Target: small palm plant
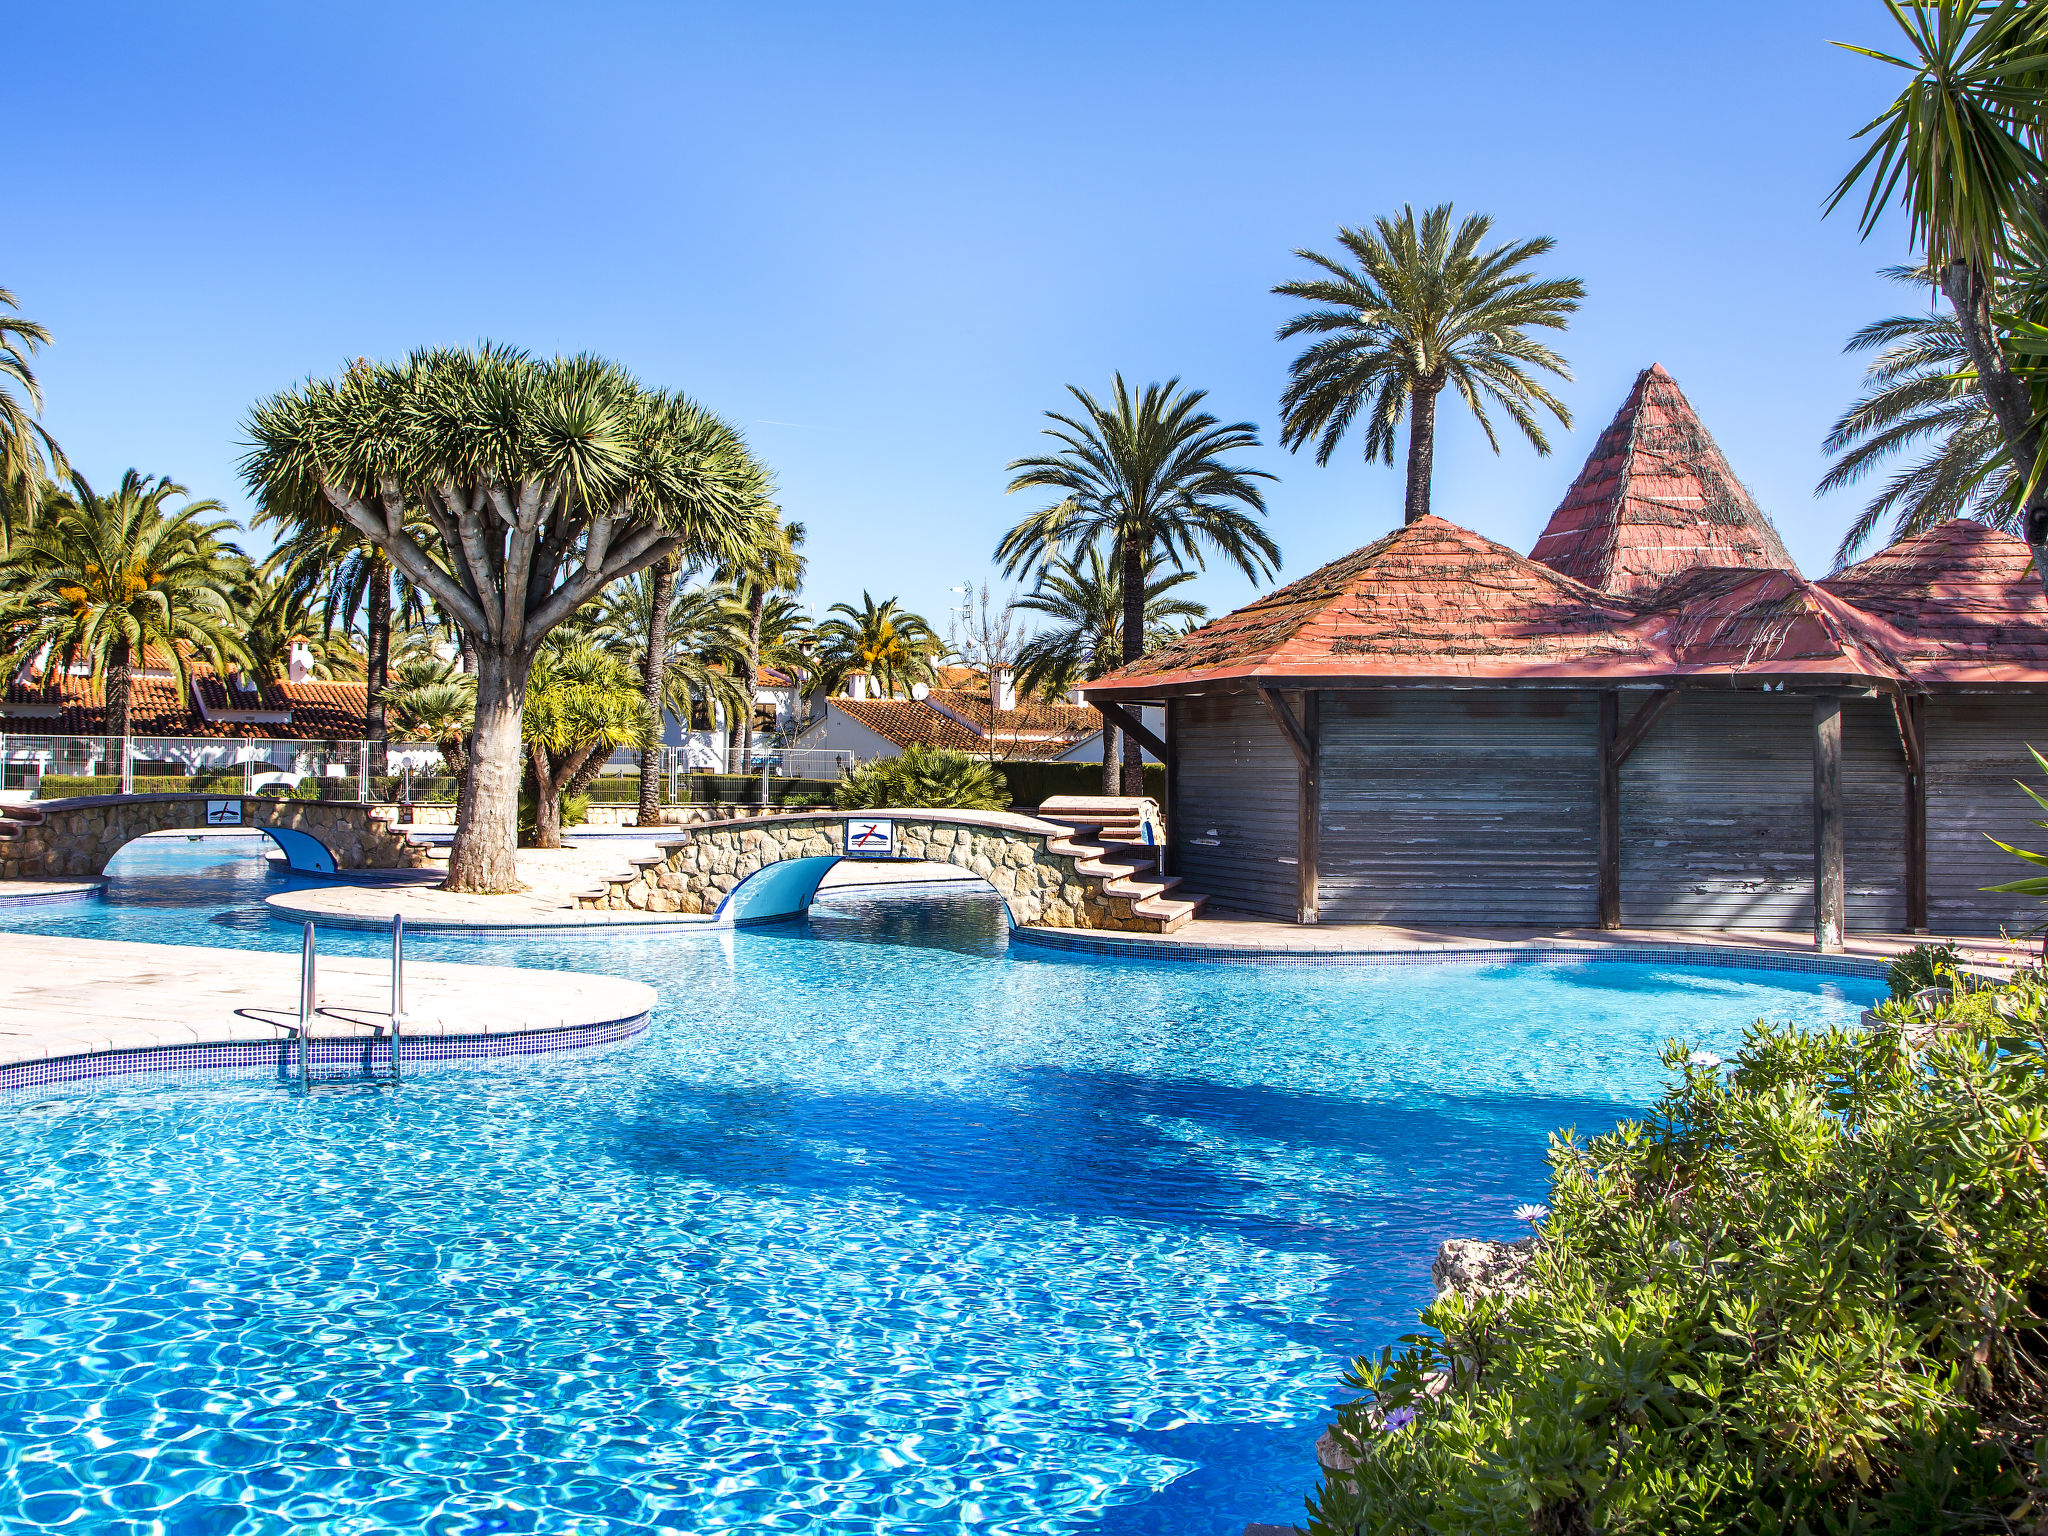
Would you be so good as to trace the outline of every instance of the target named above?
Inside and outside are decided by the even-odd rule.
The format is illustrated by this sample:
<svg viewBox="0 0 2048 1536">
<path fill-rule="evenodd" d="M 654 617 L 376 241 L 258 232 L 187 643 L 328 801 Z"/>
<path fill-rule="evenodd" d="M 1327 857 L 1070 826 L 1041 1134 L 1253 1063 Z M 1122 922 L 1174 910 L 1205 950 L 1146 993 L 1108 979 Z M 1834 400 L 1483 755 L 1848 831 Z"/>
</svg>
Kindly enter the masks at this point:
<svg viewBox="0 0 2048 1536">
<path fill-rule="evenodd" d="M 1007 780 L 986 761 L 959 751 L 913 744 L 903 754 L 859 765 L 839 786 L 834 799 L 840 809 L 933 808 L 976 810 L 1004 810 L 1010 805 Z"/>
<path fill-rule="evenodd" d="M 1496 454 L 1500 446 L 1486 404 L 1495 403 L 1542 456 L 1550 446 L 1537 415 L 1540 408 L 1569 429 L 1571 413 L 1534 374 L 1537 370 L 1570 381 L 1566 360 L 1529 333 L 1563 329 L 1585 294 L 1576 278 L 1539 278 L 1526 267 L 1555 246 L 1547 236 L 1481 249 L 1492 220 L 1472 214 L 1452 228 L 1452 206 L 1445 203 L 1417 216 L 1411 205 L 1396 218 L 1380 217 L 1374 229 L 1340 228 L 1338 238 L 1352 262 L 1300 248 L 1294 253 L 1322 270 L 1315 276 L 1277 285 L 1272 292 L 1317 304 L 1280 327 L 1279 338 L 1318 337 L 1294 360 L 1282 402 L 1282 444 L 1294 451 L 1314 439 L 1317 463 L 1325 465 L 1347 430 L 1364 415 L 1366 457 L 1392 464 L 1397 428 L 1410 417 L 1404 522 L 1429 514 L 1438 394 L 1450 386 L 1475 416 Z"/>
<path fill-rule="evenodd" d="M 587 642 L 544 645 L 529 676 L 521 729 L 528 759 L 527 774 L 533 789 L 533 847 L 559 848 L 563 801 L 579 794 L 618 747 L 640 748 L 652 732 L 653 723 L 645 706 L 640 676 L 624 659 Z"/>
</svg>

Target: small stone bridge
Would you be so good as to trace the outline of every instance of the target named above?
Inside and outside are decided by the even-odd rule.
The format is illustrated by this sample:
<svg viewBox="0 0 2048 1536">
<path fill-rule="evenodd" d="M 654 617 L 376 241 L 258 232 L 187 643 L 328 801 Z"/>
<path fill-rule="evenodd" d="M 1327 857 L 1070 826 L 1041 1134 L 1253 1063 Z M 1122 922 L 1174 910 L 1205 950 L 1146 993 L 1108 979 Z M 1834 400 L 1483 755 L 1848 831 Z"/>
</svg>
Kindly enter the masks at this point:
<svg viewBox="0 0 2048 1536">
<path fill-rule="evenodd" d="M 870 862 L 929 860 L 948 863 L 983 877 L 1003 897 L 1014 925 L 1156 933 L 1170 932 L 1191 920 L 1205 898 L 1174 895 L 1179 879 L 1158 872 L 1157 809 L 1146 802 L 1067 797 L 1043 805 L 1037 817 L 1012 813 L 908 809 L 781 814 L 689 828 L 678 838 L 659 842 L 657 856 L 634 860 L 637 870 L 577 899 L 580 909 L 715 915 L 722 922 L 740 925 L 790 918 L 807 909 L 827 871 L 843 859 Z"/>
<path fill-rule="evenodd" d="M 342 870 L 423 868 L 431 861 L 431 848 L 392 828 L 392 809 L 348 802 L 315 802 L 259 797 L 167 793 L 83 797 L 0 807 L 0 880 L 99 876 L 122 846 L 151 832 L 240 826 L 262 832 L 280 847 L 294 871 L 333 874 Z"/>
</svg>

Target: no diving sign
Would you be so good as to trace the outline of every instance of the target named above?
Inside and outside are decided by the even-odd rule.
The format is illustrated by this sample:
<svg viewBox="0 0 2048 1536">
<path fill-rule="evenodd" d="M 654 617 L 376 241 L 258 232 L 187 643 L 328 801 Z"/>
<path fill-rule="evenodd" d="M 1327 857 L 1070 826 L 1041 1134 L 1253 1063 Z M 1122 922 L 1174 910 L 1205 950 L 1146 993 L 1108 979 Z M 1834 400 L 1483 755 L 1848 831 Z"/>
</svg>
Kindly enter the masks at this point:
<svg viewBox="0 0 2048 1536">
<path fill-rule="evenodd" d="M 242 802 L 238 799 L 208 799 L 206 810 L 206 818 L 208 826 L 242 825 Z"/>
<path fill-rule="evenodd" d="M 849 854 L 870 857 L 894 857 L 893 821 L 886 819 L 875 820 L 849 819 L 846 825 L 846 849 Z"/>
</svg>

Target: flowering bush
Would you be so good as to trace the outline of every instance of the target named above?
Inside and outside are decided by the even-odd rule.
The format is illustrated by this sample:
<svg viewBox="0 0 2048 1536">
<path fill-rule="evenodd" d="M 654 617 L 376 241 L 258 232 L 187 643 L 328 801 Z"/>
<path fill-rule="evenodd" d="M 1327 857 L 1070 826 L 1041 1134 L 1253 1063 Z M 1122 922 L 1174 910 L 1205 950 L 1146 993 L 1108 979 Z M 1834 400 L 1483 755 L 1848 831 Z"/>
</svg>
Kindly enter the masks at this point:
<svg viewBox="0 0 2048 1536">
<path fill-rule="evenodd" d="M 2048 1530 L 2041 1483 L 2048 1390 L 2048 989 L 2030 975 L 1929 1020 L 1902 1003 L 1885 1003 L 1875 1029 L 1808 1033 L 1759 1023 L 1728 1067 L 1672 1044 L 1663 1057 L 1675 1079 L 1648 1117 L 1591 1140 L 1553 1139 L 1550 1209 L 1523 1288 L 1498 1298 L 1447 1293 L 1421 1315 L 1432 1330 L 1353 1368 L 1361 1399 L 1342 1410 L 1333 1434 L 1355 1469 L 1329 1475 L 1310 1508 L 1314 1536 L 1436 1532 L 1656 1533 Z"/>
</svg>

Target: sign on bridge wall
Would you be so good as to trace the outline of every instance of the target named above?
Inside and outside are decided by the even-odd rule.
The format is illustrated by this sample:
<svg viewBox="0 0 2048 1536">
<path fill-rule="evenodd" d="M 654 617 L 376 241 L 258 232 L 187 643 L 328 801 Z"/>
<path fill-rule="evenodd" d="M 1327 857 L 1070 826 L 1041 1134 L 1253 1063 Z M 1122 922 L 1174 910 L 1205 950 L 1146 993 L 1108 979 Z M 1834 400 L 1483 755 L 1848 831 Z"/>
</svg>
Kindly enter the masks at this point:
<svg viewBox="0 0 2048 1536">
<path fill-rule="evenodd" d="M 846 850 L 849 855 L 868 857 L 894 857 L 893 820 L 885 819 L 875 820 L 849 819 L 846 825 Z"/>
<path fill-rule="evenodd" d="M 238 799 L 208 799 L 206 809 L 206 821 L 208 826 L 242 825 L 242 802 Z"/>
</svg>

